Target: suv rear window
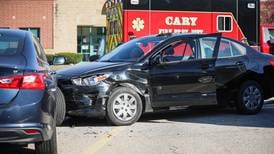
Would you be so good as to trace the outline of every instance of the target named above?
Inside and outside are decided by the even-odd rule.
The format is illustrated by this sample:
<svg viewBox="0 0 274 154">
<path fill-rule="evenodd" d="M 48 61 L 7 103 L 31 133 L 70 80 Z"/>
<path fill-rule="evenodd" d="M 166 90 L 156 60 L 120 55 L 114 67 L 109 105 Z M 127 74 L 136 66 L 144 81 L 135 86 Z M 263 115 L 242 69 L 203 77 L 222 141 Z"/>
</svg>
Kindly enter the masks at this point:
<svg viewBox="0 0 274 154">
<path fill-rule="evenodd" d="M 21 38 L 18 38 L 18 37 L 0 34 L 0 56 L 11 56 L 15 55 L 21 51 L 23 45 L 22 44 Z"/>
</svg>

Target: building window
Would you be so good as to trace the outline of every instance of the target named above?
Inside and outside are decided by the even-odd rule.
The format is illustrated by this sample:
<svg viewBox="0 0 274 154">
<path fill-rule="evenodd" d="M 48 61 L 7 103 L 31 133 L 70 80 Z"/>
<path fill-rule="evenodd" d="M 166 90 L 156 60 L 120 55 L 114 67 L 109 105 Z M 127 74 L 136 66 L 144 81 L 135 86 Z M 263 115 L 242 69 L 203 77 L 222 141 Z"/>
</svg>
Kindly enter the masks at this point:
<svg viewBox="0 0 274 154">
<path fill-rule="evenodd" d="M 19 28 L 20 30 L 24 30 L 32 32 L 35 37 L 37 37 L 40 41 L 40 28 L 27 28 L 23 27 L 25 28 Z"/>
<path fill-rule="evenodd" d="M 82 60 L 87 61 L 90 55 L 103 55 L 104 53 L 104 47 L 102 49 L 102 46 L 104 46 L 105 39 L 106 34 L 104 33 L 106 32 L 105 27 L 101 27 L 85 26 L 78 26 L 77 29 L 77 52 L 83 54 L 84 59 Z"/>
<path fill-rule="evenodd" d="M 218 16 L 217 19 L 217 28 L 218 32 L 231 32 L 232 30 L 232 18 L 231 16 L 227 16 L 221 15 L 222 16 Z"/>
</svg>

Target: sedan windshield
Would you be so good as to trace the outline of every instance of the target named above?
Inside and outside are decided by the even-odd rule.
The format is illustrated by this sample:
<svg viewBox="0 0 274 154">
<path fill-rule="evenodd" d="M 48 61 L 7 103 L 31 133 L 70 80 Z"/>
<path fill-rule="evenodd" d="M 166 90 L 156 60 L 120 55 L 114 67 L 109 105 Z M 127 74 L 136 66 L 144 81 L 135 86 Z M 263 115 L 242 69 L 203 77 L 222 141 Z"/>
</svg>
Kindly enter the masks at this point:
<svg viewBox="0 0 274 154">
<path fill-rule="evenodd" d="M 128 42 L 118 47 L 109 53 L 102 57 L 99 61 L 102 62 L 135 62 L 139 59 L 146 55 L 161 41 L 161 37 L 149 36 L 151 37 L 144 37 L 139 39 L 135 39 Z"/>
</svg>

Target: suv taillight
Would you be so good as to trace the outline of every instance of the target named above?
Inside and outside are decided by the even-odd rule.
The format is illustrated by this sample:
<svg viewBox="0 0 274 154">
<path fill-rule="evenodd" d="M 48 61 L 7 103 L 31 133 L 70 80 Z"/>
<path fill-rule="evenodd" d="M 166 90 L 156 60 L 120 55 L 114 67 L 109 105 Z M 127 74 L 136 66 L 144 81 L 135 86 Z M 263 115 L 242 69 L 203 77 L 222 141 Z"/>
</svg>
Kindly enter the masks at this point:
<svg viewBox="0 0 274 154">
<path fill-rule="evenodd" d="M 45 88 L 44 75 L 40 73 L 32 73 L 30 74 L 20 75 L 5 77 L 4 78 L 0 78 L 0 88 L 9 89 L 22 89 L 39 90 L 44 90 Z"/>
</svg>

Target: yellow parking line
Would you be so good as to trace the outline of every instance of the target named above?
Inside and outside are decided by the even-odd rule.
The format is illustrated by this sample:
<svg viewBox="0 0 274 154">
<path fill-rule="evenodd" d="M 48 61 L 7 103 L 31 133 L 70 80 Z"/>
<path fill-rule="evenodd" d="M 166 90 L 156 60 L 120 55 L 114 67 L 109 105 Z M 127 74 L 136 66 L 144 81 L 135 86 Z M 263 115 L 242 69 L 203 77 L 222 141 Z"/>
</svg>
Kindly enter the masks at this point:
<svg viewBox="0 0 274 154">
<path fill-rule="evenodd" d="M 121 131 L 122 131 L 127 127 L 115 127 L 111 129 L 111 131 L 105 134 L 98 138 L 98 140 L 93 144 L 89 147 L 87 147 L 89 148 L 82 153 L 83 154 L 96 154 L 96 152 L 97 152 L 102 148 L 110 141 L 111 141 L 113 137 L 117 136 Z"/>
</svg>

